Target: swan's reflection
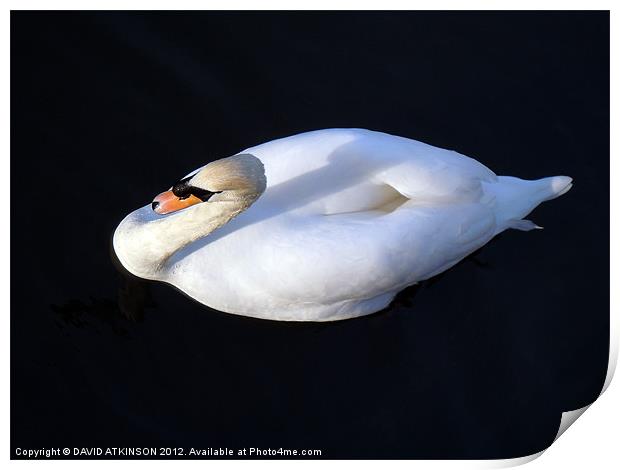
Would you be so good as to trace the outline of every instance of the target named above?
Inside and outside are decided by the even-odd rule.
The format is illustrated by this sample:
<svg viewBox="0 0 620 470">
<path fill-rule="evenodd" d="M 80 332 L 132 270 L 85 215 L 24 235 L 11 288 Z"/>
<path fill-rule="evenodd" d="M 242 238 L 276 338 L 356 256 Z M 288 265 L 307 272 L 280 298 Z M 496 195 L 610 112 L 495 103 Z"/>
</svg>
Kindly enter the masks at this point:
<svg viewBox="0 0 620 470">
<path fill-rule="evenodd" d="M 106 325 L 111 328 L 112 332 L 120 336 L 129 337 L 130 325 L 144 320 L 146 309 L 153 308 L 157 306 L 151 294 L 149 282 L 140 279 L 127 272 L 122 266 L 111 249 L 110 251 L 111 261 L 117 271 L 118 277 L 118 288 L 116 298 L 99 298 L 89 295 L 86 301 L 74 298 L 60 304 L 51 304 L 51 309 L 56 315 L 55 324 L 60 327 L 71 326 L 78 328 L 93 327 L 98 331 L 98 325 Z"/>
</svg>

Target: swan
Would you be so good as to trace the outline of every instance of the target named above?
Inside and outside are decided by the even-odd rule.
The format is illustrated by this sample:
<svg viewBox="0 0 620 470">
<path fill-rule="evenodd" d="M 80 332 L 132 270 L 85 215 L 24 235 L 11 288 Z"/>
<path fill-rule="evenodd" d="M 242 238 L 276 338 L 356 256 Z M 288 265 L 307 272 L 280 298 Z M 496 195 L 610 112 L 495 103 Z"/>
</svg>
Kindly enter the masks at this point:
<svg viewBox="0 0 620 470">
<path fill-rule="evenodd" d="M 508 228 L 528 231 L 539 227 L 524 218 L 539 204 L 568 192 L 573 180 L 565 175 L 533 180 L 498 175 L 472 158 L 410 139 L 363 129 L 323 129 L 271 141 L 209 163 L 185 176 L 147 205 L 127 215 L 114 231 L 113 247 L 121 264 L 131 273 L 142 278 L 169 283 L 197 301 L 221 311 L 244 316 L 283 321 L 333 321 L 369 314 L 385 308 L 400 290 L 446 270 Z"/>
</svg>

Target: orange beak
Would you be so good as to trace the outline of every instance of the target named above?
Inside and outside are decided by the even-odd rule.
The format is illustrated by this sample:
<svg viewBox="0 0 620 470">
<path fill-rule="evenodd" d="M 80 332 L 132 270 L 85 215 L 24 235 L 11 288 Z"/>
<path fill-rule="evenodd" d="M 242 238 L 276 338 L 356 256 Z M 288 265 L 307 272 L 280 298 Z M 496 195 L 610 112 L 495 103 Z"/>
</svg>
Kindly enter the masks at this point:
<svg viewBox="0 0 620 470">
<path fill-rule="evenodd" d="M 171 190 L 162 193 L 155 197 L 152 203 L 152 207 L 155 212 L 162 215 L 177 211 L 191 206 L 203 201 L 192 194 L 189 197 L 181 199 L 175 195 Z"/>
</svg>

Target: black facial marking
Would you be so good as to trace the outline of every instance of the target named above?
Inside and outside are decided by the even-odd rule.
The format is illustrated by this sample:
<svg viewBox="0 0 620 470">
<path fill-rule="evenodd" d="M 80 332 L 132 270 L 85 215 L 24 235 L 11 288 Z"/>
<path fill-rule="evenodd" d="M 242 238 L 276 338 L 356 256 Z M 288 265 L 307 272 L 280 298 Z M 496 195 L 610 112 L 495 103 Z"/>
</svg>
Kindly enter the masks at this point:
<svg viewBox="0 0 620 470">
<path fill-rule="evenodd" d="M 191 195 L 197 197 L 203 201 L 207 201 L 212 195 L 217 193 L 221 193 L 221 191 L 213 192 L 192 186 L 189 182 L 194 175 L 190 176 L 182 179 L 173 186 L 172 191 L 174 195 L 178 197 L 182 200 L 187 198 Z"/>
<path fill-rule="evenodd" d="M 189 190 L 191 187 L 189 183 L 190 177 L 186 177 L 174 184 L 172 190 L 173 194 L 181 199 L 188 198 L 191 193 Z"/>
<path fill-rule="evenodd" d="M 195 187 L 191 187 L 191 194 L 192 194 L 202 200 L 203 202 L 209 200 L 212 195 L 216 194 L 221 193 L 221 191 L 213 192 L 199 188 Z"/>
</svg>

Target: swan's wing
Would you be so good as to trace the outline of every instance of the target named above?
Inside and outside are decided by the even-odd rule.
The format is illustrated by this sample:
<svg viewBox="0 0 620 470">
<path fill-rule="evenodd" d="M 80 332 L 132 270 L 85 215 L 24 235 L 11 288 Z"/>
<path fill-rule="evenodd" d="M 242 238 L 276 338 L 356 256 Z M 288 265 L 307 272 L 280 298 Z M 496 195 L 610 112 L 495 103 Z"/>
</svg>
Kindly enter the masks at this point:
<svg viewBox="0 0 620 470">
<path fill-rule="evenodd" d="M 384 162 L 378 166 L 374 178 L 391 186 L 408 198 L 413 200 L 435 202 L 455 202 L 460 203 L 480 200 L 483 195 L 481 181 L 495 181 L 497 177 L 494 172 L 479 162 L 457 152 L 439 148 L 414 140 L 376 132 L 359 130 L 358 137 L 351 146 L 351 151 L 362 155 L 365 160 Z"/>
<path fill-rule="evenodd" d="M 282 208 L 287 211 L 301 209 L 309 213 L 328 214 L 369 210 L 380 207 L 393 200 L 396 192 L 410 199 L 431 202 L 462 202 L 479 200 L 483 195 L 480 181 L 493 181 L 497 177 L 491 170 L 475 160 L 455 152 L 438 148 L 413 140 L 378 132 L 359 129 L 327 129 L 300 134 L 274 141 L 244 150 L 259 157 L 265 166 L 268 187 L 266 193 L 259 200 L 259 205 Z"/>
</svg>

